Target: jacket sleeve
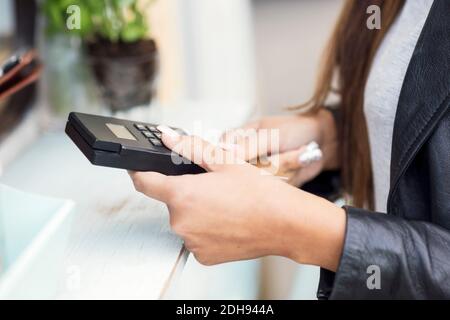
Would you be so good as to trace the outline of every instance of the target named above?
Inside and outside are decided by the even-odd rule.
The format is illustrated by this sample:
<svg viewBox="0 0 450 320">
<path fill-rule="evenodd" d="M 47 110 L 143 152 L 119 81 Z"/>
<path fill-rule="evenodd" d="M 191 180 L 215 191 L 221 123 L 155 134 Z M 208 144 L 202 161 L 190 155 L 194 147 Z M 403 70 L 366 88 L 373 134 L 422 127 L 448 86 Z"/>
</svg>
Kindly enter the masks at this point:
<svg viewBox="0 0 450 320">
<path fill-rule="evenodd" d="M 331 294 L 330 299 L 450 299 L 450 231 L 428 222 L 406 220 L 399 217 L 367 211 L 350 207 L 345 207 L 347 214 L 346 232 L 344 247 L 339 266 L 334 278 L 329 281 Z M 330 279 L 330 273 L 326 278 Z"/>
</svg>

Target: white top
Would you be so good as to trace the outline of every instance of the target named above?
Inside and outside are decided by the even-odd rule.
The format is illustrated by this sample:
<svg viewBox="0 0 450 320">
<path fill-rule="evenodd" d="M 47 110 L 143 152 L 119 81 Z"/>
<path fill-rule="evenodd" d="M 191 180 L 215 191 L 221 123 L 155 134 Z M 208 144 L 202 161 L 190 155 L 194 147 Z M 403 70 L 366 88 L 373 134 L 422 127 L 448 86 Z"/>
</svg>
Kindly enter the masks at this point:
<svg viewBox="0 0 450 320">
<path fill-rule="evenodd" d="M 364 111 L 367 123 L 374 181 L 375 203 L 375 211 L 386 212 L 388 195 L 390 186 L 390 167 L 393 130 L 395 116 L 401 90 L 407 69 L 419 37 L 433 2 L 433 0 L 407 0 L 404 7 L 383 41 L 375 57 L 371 71 L 369 75 L 365 90 Z"/>
</svg>

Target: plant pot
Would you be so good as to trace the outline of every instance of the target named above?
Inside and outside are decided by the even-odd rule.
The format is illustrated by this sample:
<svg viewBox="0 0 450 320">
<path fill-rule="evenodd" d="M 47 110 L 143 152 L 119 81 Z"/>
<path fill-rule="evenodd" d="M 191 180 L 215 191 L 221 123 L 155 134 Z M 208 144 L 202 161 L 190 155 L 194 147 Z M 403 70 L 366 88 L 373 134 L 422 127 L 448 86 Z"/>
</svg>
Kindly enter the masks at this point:
<svg viewBox="0 0 450 320">
<path fill-rule="evenodd" d="M 126 43 L 122 42 L 114 43 L 104 39 L 98 39 L 86 43 L 86 55 L 98 84 L 104 100 L 106 104 L 113 112 L 126 110 L 136 106 L 149 105 L 152 99 L 154 78 L 157 71 L 157 50 L 155 42 L 150 39 L 143 40 L 132 43 Z"/>
</svg>

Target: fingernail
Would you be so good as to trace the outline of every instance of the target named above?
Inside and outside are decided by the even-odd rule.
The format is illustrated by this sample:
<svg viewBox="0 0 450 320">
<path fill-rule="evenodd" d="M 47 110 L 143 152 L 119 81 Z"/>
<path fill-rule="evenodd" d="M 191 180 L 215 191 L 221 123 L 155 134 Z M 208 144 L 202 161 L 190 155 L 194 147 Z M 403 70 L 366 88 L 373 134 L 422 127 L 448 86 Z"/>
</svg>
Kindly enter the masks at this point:
<svg viewBox="0 0 450 320">
<path fill-rule="evenodd" d="M 178 139 L 180 136 L 180 134 L 171 128 L 167 126 L 163 125 L 159 125 L 158 127 L 157 125 L 157 129 L 168 136 L 173 139 Z"/>
<path fill-rule="evenodd" d="M 320 149 L 306 150 L 300 154 L 298 159 L 301 164 L 304 165 L 308 165 L 314 162 L 318 161 L 322 159 L 323 155 L 322 151 Z"/>
<path fill-rule="evenodd" d="M 306 146 L 306 150 L 311 151 L 317 149 L 319 149 L 319 146 L 317 142 L 313 141 L 311 142 Z"/>
</svg>

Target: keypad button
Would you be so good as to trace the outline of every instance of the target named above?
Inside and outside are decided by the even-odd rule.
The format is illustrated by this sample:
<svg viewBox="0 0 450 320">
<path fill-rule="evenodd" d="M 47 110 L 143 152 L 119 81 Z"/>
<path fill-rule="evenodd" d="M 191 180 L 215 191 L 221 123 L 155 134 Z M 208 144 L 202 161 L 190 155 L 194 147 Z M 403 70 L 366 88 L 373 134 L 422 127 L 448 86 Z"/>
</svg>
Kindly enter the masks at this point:
<svg viewBox="0 0 450 320">
<path fill-rule="evenodd" d="M 157 137 L 159 139 L 161 139 L 162 135 L 162 133 L 160 132 L 153 132 L 153 135 Z"/>
<path fill-rule="evenodd" d="M 142 134 L 147 138 L 152 138 L 154 137 L 152 133 L 148 131 L 142 131 Z"/>
<path fill-rule="evenodd" d="M 147 129 L 152 132 L 154 133 L 155 132 L 160 132 L 156 127 L 152 126 L 147 126 Z"/>
<path fill-rule="evenodd" d="M 146 130 L 146 127 L 144 125 L 140 124 L 136 124 L 134 125 L 138 130 L 142 131 Z"/>
<path fill-rule="evenodd" d="M 159 140 L 155 138 L 150 138 L 149 140 L 153 145 L 158 147 L 163 146 L 163 145 L 160 140 Z"/>
</svg>

